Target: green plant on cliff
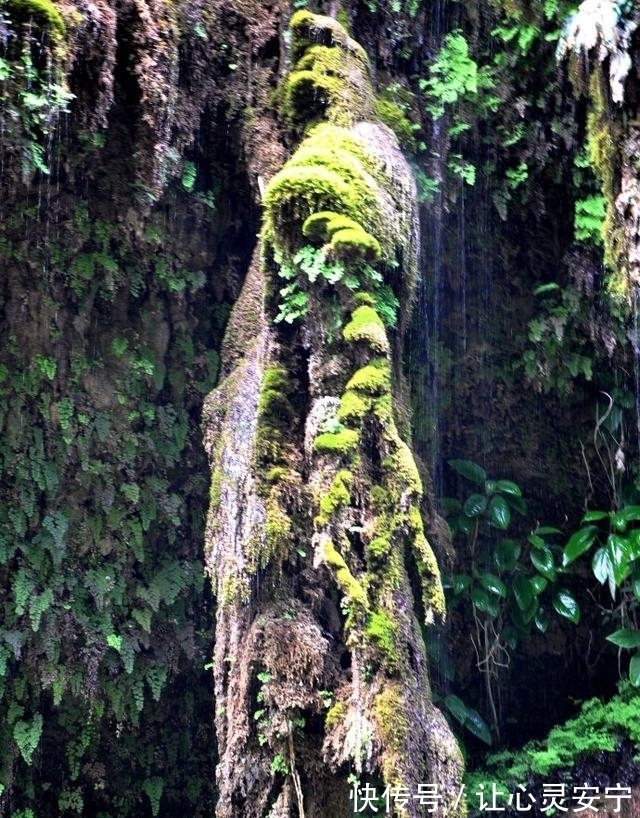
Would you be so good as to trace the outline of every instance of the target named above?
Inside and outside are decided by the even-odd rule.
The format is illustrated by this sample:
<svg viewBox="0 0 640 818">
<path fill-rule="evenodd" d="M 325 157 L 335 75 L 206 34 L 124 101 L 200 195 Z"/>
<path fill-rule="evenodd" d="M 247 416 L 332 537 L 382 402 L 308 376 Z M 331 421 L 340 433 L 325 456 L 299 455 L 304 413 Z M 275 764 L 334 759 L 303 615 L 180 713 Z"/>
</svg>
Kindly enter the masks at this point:
<svg viewBox="0 0 640 818">
<path fill-rule="evenodd" d="M 7 115 L 4 126 L 16 144 L 23 143 L 23 174 L 25 179 L 34 169 L 48 176 L 47 154 L 52 136 L 63 114 L 68 113 L 73 96 L 69 91 L 65 75 L 60 64 L 59 54 L 52 44 L 58 43 L 65 32 L 65 24 L 58 10 L 47 0 L 32 0 L 21 2 L 12 0 L 0 12 L 0 24 L 10 36 L 4 39 L 5 46 L 0 45 L 0 98 Z M 43 35 L 38 38 L 38 28 L 30 26 L 30 21 L 39 21 Z M 8 50 L 5 44 L 11 41 L 12 37 L 17 41 Z M 41 62 L 45 62 L 46 68 L 38 67 Z"/>
<path fill-rule="evenodd" d="M 553 588 L 562 572 L 561 549 L 557 542 L 558 529 L 540 526 L 522 542 L 517 539 L 499 536 L 511 526 L 513 513 L 523 516 L 527 509 L 520 487 L 511 480 L 488 478 L 484 469 L 472 461 L 453 459 L 448 463 L 456 473 L 476 487 L 463 501 L 447 497 L 443 503 L 453 535 L 465 544 L 460 559 L 462 572 L 453 574 L 445 583 L 451 603 L 459 606 L 463 604 L 472 617 L 474 629 L 472 640 L 478 670 L 483 674 L 494 732 L 500 736 L 500 716 L 497 703 L 496 686 L 501 672 L 509 666 L 511 653 L 533 628 L 544 634 L 549 628 L 551 611 L 575 623 L 579 622 L 580 610 L 573 594 L 566 588 Z"/>
<path fill-rule="evenodd" d="M 605 638 L 620 649 L 633 650 L 628 667 L 628 676 L 634 686 L 640 686 L 640 505 L 626 504 L 612 511 L 594 510 L 588 511 L 581 520 L 581 527 L 573 533 L 567 542 L 563 554 L 563 564 L 568 566 L 587 554 L 591 554 L 591 570 L 596 580 L 609 591 L 609 607 L 602 607 L 607 620 L 618 625 L 617 629 Z"/>
</svg>

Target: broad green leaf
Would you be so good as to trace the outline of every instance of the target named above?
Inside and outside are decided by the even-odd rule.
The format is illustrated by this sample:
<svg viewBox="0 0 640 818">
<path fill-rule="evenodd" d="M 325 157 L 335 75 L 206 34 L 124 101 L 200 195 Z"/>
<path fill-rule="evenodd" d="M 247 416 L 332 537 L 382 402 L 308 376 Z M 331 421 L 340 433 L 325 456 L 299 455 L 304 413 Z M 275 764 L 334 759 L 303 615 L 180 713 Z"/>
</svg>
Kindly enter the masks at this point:
<svg viewBox="0 0 640 818">
<path fill-rule="evenodd" d="M 619 647 L 624 648 L 635 648 L 640 647 L 640 630 L 627 628 L 623 628 L 614 632 L 606 637 L 606 640 Z"/>
<path fill-rule="evenodd" d="M 517 541 L 510 539 L 503 539 L 498 542 L 493 553 L 493 561 L 497 570 L 501 572 L 513 570 L 519 558 L 521 551 L 521 546 Z"/>
<path fill-rule="evenodd" d="M 506 500 L 501 495 L 494 495 L 491 499 L 489 503 L 488 513 L 490 521 L 495 527 L 502 529 L 507 529 L 511 520 L 511 514 L 509 506 Z"/>
<path fill-rule="evenodd" d="M 608 538 L 606 547 L 611 559 L 614 573 L 615 586 L 619 586 L 629 573 L 630 567 L 629 561 L 632 549 L 631 545 L 627 539 L 617 534 L 610 534 Z"/>
<path fill-rule="evenodd" d="M 507 480 L 498 480 L 496 484 L 496 489 L 503 493 L 519 497 L 523 496 L 520 487 L 515 483 L 511 481 Z"/>
<path fill-rule="evenodd" d="M 544 549 L 532 550 L 530 553 L 530 560 L 538 572 L 544 577 L 550 581 L 555 581 L 557 577 L 553 554 L 546 546 Z"/>
<path fill-rule="evenodd" d="M 579 606 L 575 598 L 571 592 L 565 589 L 558 590 L 553 598 L 553 607 L 559 615 L 569 620 L 575 624 L 578 624 L 580 619 L 580 611 Z"/>
<path fill-rule="evenodd" d="M 484 490 L 485 494 L 489 495 L 494 494 L 496 490 L 497 484 L 495 480 L 487 480 L 484 485 Z"/>
<path fill-rule="evenodd" d="M 449 515 L 458 514 L 462 511 L 462 503 L 458 499 L 449 497 L 445 497 L 440 499 L 440 505 L 442 509 L 445 513 Z"/>
<path fill-rule="evenodd" d="M 471 577 L 468 575 L 455 575 L 453 578 L 453 582 L 452 586 L 453 588 L 454 594 L 458 595 L 468 588 L 471 583 Z"/>
<path fill-rule="evenodd" d="M 551 526 L 539 526 L 534 533 L 542 536 L 561 534 L 561 530 L 555 527 Z"/>
<path fill-rule="evenodd" d="M 492 744 L 492 738 L 490 730 L 487 724 L 480 714 L 475 710 L 471 708 L 467 708 L 467 717 L 462 725 L 489 746 Z"/>
<path fill-rule="evenodd" d="M 487 499 L 484 495 L 476 494 L 471 494 L 465 501 L 463 505 L 463 512 L 469 517 L 474 517 L 478 516 L 484 512 L 487 506 Z"/>
<path fill-rule="evenodd" d="M 534 619 L 537 612 L 539 608 L 539 603 L 538 598 L 534 596 L 529 604 L 526 609 L 520 611 L 521 618 L 525 625 L 529 625 Z"/>
<path fill-rule="evenodd" d="M 640 505 L 632 505 L 624 507 L 613 515 L 612 520 L 614 519 L 620 521 L 628 522 L 633 521 L 640 521 Z"/>
<path fill-rule="evenodd" d="M 581 521 L 582 523 L 591 522 L 602 520 L 608 518 L 609 514 L 606 512 L 598 510 L 594 510 L 586 513 L 583 517 Z"/>
<path fill-rule="evenodd" d="M 460 698 L 452 694 L 445 696 L 444 702 L 450 713 L 463 725 L 467 715 L 467 707 Z"/>
<path fill-rule="evenodd" d="M 455 470 L 459 474 L 475 483 L 480 484 L 484 483 L 486 479 L 486 472 L 482 467 L 472 461 L 461 459 L 453 459 L 448 461 L 449 466 Z"/>
<path fill-rule="evenodd" d="M 545 633 L 547 632 L 550 622 L 550 617 L 545 608 L 539 607 L 534 618 L 534 623 L 536 627 L 540 632 Z"/>
<path fill-rule="evenodd" d="M 506 597 L 507 590 L 504 582 L 495 575 L 487 573 L 478 574 L 478 579 L 484 588 L 494 594 L 500 597 Z"/>
<path fill-rule="evenodd" d="M 597 580 L 602 584 L 611 579 L 613 582 L 613 567 L 610 556 L 607 549 L 604 547 L 600 547 L 594 554 L 592 560 L 592 570 Z"/>
<path fill-rule="evenodd" d="M 597 536 L 598 530 L 596 526 L 590 525 L 576 531 L 570 538 L 565 547 L 563 555 L 563 565 L 565 566 L 571 563 L 591 547 Z"/>
<path fill-rule="evenodd" d="M 516 495 L 506 494 L 505 493 L 504 497 L 510 508 L 514 510 L 521 515 L 525 515 L 527 512 L 527 505 L 525 501 L 522 497 Z"/>
<path fill-rule="evenodd" d="M 537 596 L 545 590 L 548 584 L 548 580 L 543 576 L 537 575 L 530 578 L 530 584 L 534 594 Z"/>
<path fill-rule="evenodd" d="M 493 597 L 483 588 L 475 586 L 471 589 L 470 596 L 475 607 L 480 611 L 487 614 L 492 618 L 498 615 L 499 609 L 497 600 Z"/>
<path fill-rule="evenodd" d="M 547 547 L 545 540 L 542 537 L 535 533 L 533 533 L 528 536 L 528 542 L 536 548 L 541 549 L 546 549 Z"/>
<path fill-rule="evenodd" d="M 534 595 L 529 580 L 525 577 L 520 575 L 515 577 L 512 586 L 513 591 L 518 607 L 521 611 L 527 610 L 531 605 Z"/>
<path fill-rule="evenodd" d="M 640 654 L 636 653 L 631 659 L 629 669 L 629 676 L 632 684 L 637 687 L 640 686 Z"/>
</svg>

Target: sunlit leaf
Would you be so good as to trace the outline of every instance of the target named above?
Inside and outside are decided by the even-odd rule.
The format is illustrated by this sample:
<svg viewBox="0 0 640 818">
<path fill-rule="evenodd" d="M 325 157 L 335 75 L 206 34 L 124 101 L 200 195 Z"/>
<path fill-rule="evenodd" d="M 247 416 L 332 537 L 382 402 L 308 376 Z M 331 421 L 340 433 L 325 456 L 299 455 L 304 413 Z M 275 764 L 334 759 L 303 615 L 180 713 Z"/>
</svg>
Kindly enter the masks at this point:
<svg viewBox="0 0 640 818">
<path fill-rule="evenodd" d="M 515 483 L 511 481 L 507 480 L 498 480 L 496 484 L 496 490 L 497 490 L 505 494 L 521 497 L 522 493 L 520 487 Z"/>
<path fill-rule="evenodd" d="M 546 588 L 548 584 L 548 580 L 543 576 L 537 575 L 530 578 L 530 585 L 533 591 L 536 596 L 543 592 Z"/>
<path fill-rule="evenodd" d="M 505 583 L 493 574 L 483 573 L 478 575 L 478 579 L 485 589 L 498 596 L 502 597 L 506 597 L 507 591 Z"/>
<path fill-rule="evenodd" d="M 484 495 L 476 494 L 471 494 L 465 501 L 463 507 L 464 513 L 469 517 L 474 517 L 478 516 L 484 512 L 487 506 L 487 499 Z"/>
<path fill-rule="evenodd" d="M 559 615 L 569 620 L 575 624 L 578 624 L 580 619 L 580 611 L 579 606 L 575 598 L 571 592 L 565 589 L 558 590 L 553 598 L 553 607 Z"/>
<path fill-rule="evenodd" d="M 594 510 L 586 513 L 582 518 L 581 522 L 592 522 L 601 520 L 609 517 L 609 514 L 606 512 L 598 510 Z"/>
<path fill-rule="evenodd" d="M 546 547 L 543 549 L 532 550 L 530 553 L 530 560 L 538 572 L 544 577 L 550 581 L 555 581 L 557 577 L 554 558 L 552 552 Z"/>
<path fill-rule="evenodd" d="M 487 614 L 492 618 L 498 615 L 499 610 L 497 600 L 493 597 L 483 588 L 476 586 L 471 589 L 470 596 L 475 607 L 480 611 Z"/>
<path fill-rule="evenodd" d="M 598 530 L 596 526 L 590 525 L 576 531 L 570 538 L 565 547 L 563 555 L 563 565 L 567 565 L 571 563 L 591 547 L 597 536 Z"/>
<path fill-rule="evenodd" d="M 619 647 L 624 648 L 635 648 L 640 647 L 640 630 L 627 628 L 623 628 L 614 632 L 606 637 L 606 640 Z"/>
<path fill-rule="evenodd" d="M 467 717 L 463 725 L 468 730 L 488 745 L 492 745 L 492 738 L 490 730 L 487 724 L 480 714 L 475 710 L 471 708 L 467 708 Z"/>
<path fill-rule="evenodd" d="M 508 503 L 506 501 L 502 496 L 496 495 L 491 498 L 488 510 L 489 518 L 492 524 L 496 527 L 504 530 L 509 526 L 511 519 L 511 514 Z"/>
<path fill-rule="evenodd" d="M 534 623 L 536 627 L 540 632 L 545 633 L 547 632 L 550 622 L 550 617 L 548 613 L 544 608 L 540 607 L 536 613 L 534 619 Z"/>
</svg>

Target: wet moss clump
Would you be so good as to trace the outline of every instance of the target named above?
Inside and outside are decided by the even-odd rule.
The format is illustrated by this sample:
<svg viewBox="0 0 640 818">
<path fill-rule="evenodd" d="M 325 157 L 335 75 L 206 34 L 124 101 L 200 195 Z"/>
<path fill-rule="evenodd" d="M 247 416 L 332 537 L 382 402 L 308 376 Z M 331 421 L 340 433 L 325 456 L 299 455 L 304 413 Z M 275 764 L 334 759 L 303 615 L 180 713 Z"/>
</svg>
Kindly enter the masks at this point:
<svg viewBox="0 0 640 818">
<path fill-rule="evenodd" d="M 50 0 L 6 0 L 5 6 L 13 18 L 25 22 L 33 20 L 42 28 L 49 31 L 54 40 L 60 41 L 66 33 L 66 24 L 60 12 Z"/>
</svg>

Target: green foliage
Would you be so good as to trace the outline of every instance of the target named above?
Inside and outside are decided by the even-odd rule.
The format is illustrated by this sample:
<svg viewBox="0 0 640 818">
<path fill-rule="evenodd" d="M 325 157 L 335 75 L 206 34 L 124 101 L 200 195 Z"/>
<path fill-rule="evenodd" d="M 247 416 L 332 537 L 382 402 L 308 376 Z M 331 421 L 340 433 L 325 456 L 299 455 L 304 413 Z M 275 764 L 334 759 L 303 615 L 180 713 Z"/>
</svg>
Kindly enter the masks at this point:
<svg viewBox="0 0 640 818">
<path fill-rule="evenodd" d="M 510 750 L 489 755 L 483 762 L 483 769 L 467 774 L 466 783 L 472 809 L 478 806 L 474 802 L 482 784 L 498 783 L 503 791 L 512 793 L 514 785 L 526 784 L 534 775 L 549 781 L 557 771 L 570 771 L 580 760 L 590 756 L 598 758 L 617 749 L 623 739 L 629 740 L 638 751 L 640 747 L 640 697 L 631 685 L 622 683 L 618 693 L 608 703 L 596 698 L 583 703 L 578 716 L 552 729 L 545 740 L 530 742 L 518 752 Z"/>
<path fill-rule="evenodd" d="M 527 332 L 530 347 L 524 351 L 520 365 L 527 379 L 536 391 L 546 393 L 554 391 L 563 394 L 571 392 L 577 379 L 591 380 L 593 376 L 593 350 L 589 342 L 589 333 L 582 330 L 592 312 L 585 293 L 575 282 L 563 288 L 554 281 L 537 287 L 533 294 L 539 297 L 538 315 L 528 323 Z"/>
<path fill-rule="evenodd" d="M 22 146 L 23 176 L 26 180 L 35 170 L 46 176 L 50 173 L 47 158 L 50 140 L 63 114 L 68 113 L 73 96 L 68 89 L 64 72 L 59 59 L 53 58 L 47 38 L 38 38 L 31 26 L 31 20 L 37 21 L 55 42 L 65 34 L 65 23 L 59 12 L 50 0 L 9 0 L 0 13 L 0 24 L 7 33 L 4 43 L 15 36 L 20 53 L 15 57 L 4 53 L 0 46 L 0 81 L 3 87 L 3 107 L 6 112 L 5 137 Z M 47 64 L 46 70 L 36 67 L 42 62 Z"/>
<path fill-rule="evenodd" d="M 606 207 L 606 201 L 603 195 L 592 195 L 584 199 L 577 200 L 575 204 L 574 229 L 576 240 L 580 242 L 589 242 L 596 246 L 603 246 L 603 232 Z"/>
<path fill-rule="evenodd" d="M 486 744 L 491 745 L 493 740 L 489 726 L 478 712 L 474 709 L 469 707 L 457 696 L 453 694 L 449 694 L 444 698 L 443 702 L 448 712 L 466 729 Z"/>
<path fill-rule="evenodd" d="M 472 615 L 475 633 L 472 639 L 478 660 L 478 667 L 484 675 L 494 728 L 499 735 L 499 720 L 493 686 L 501 668 L 508 664 L 509 655 L 522 639 L 528 638 L 533 628 L 543 633 L 549 628 L 551 610 L 574 623 L 579 622 L 580 610 L 573 594 L 565 588 L 552 588 L 562 571 L 561 550 L 556 540 L 560 532 L 555 528 L 539 527 L 527 537 L 525 542 L 499 534 L 511 528 L 513 513 L 523 516 L 527 510 L 520 488 L 515 482 L 505 479 L 490 479 L 483 468 L 473 461 L 454 459 L 448 462 L 454 471 L 475 487 L 464 499 L 446 498 L 443 504 L 453 536 L 464 543 L 464 548 L 457 548 L 463 572 L 454 574 L 445 581 L 451 604 L 464 606 Z"/>
<path fill-rule="evenodd" d="M 456 103 L 467 95 L 474 95 L 478 93 L 478 64 L 471 58 L 467 41 L 460 29 L 446 34 L 440 51 L 429 68 L 429 77 L 420 81 L 420 87 L 425 95 L 427 111 L 436 119 L 442 117 L 447 107 Z"/>
<path fill-rule="evenodd" d="M 629 674 L 633 684 L 640 687 L 640 631 L 638 627 L 638 615 L 640 611 L 640 505 L 625 505 L 621 508 L 607 512 L 599 510 L 588 511 L 582 519 L 582 525 L 569 538 L 563 551 L 563 563 L 568 566 L 581 557 L 591 554 L 591 571 L 600 585 L 608 587 L 612 605 L 609 615 L 622 626 L 606 637 L 608 641 L 620 648 L 627 649 L 636 649 L 630 660 Z M 618 594 L 621 599 L 621 604 L 616 603 Z"/>
</svg>

